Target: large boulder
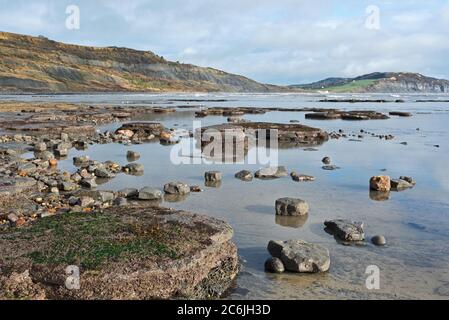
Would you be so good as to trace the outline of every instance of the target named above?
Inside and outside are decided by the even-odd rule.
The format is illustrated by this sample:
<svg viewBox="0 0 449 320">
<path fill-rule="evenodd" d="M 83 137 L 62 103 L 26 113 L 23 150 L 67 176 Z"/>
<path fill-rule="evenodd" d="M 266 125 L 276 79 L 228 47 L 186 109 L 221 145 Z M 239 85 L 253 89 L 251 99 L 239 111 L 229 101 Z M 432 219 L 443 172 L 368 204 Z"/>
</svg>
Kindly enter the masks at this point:
<svg viewBox="0 0 449 320">
<path fill-rule="evenodd" d="M 276 200 L 275 204 L 276 212 L 277 215 L 292 216 L 298 216 L 307 215 L 309 210 L 309 206 L 308 205 L 304 200 L 292 198 L 284 197 L 286 198 L 281 198 Z"/>
<path fill-rule="evenodd" d="M 320 245 L 309 243 L 299 240 L 275 241 L 271 240 L 268 245 L 267 249 L 272 256 L 281 260 L 286 270 L 293 272 L 306 273 L 310 273 L 325 272 L 329 270 L 330 264 L 330 258 L 328 249 Z"/>
<path fill-rule="evenodd" d="M 340 239 L 344 241 L 362 241 L 365 239 L 364 228 L 364 224 L 361 222 L 355 222 L 347 220 L 341 219 L 334 220 L 328 220 L 323 223 L 328 229 L 331 232 Z"/>
</svg>

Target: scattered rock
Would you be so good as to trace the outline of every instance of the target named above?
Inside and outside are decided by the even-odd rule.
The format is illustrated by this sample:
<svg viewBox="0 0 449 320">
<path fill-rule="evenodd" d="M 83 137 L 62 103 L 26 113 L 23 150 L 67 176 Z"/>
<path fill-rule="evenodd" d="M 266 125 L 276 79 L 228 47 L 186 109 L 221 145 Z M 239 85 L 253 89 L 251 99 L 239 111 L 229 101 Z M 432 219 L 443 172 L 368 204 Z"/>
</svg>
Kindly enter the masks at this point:
<svg viewBox="0 0 449 320">
<path fill-rule="evenodd" d="M 390 177 L 388 176 L 383 175 L 381 176 L 375 176 L 370 179 L 370 189 L 376 191 L 390 191 L 391 189 L 391 184 Z"/>
<path fill-rule="evenodd" d="M 390 114 L 388 115 L 394 116 L 407 117 L 411 117 L 412 115 L 413 114 L 409 112 L 393 111 L 388 113 Z"/>
<path fill-rule="evenodd" d="M 371 242 L 377 246 L 382 246 L 386 245 L 386 238 L 382 235 L 377 235 L 371 238 Z"/>
<path fill-rule="evenodd" d="M 169 183 L 165 184 L 164 188 L 164 192 L 168 194 L 185 195 L 189 194 L 190 192 L 190 188 L 187 184 L 180 182 L 171 182 L 173 183 Z"/>
<path fill-rule="evenodd" d="M 341 168 L 335 165 L 324 165 L 326 166 L 322 166 L 323 171 L 324 170 L 331 171 L 336 170 Z"/>
<path fill-rule="evenodd" d="M 331 160 L 330 157 L 324 157 L 322 160 L 322 161 L 325 165 L 329 165 L 331 164 Z"/>
<path fill-rule="evenodd" d="M 288 172 L 286 168 L 283 166 L 279 166 L 277 167 L 271 167 L 263 168 L 259 170 L 255 173 L 255 177 L 261 179 L 271 179 L 283 177 L 288 176 Z"/>
<path fill-rule="evenodd" d="M 94 172 L 95 176 L 99 177 L 97 178 L 110 179 L 115 177 L 115 174 L 111 172 L 104 168 L 99 167 L 101 168 L 96 168 Z"/>
<path fill-rule="evenodd" d="M 217 182 L 222 180 L 222 173 L 218 171 L 210 171 L 205 173 L 205 181 L 208 182 Z"/>
<path fill-rule="evenodd" d="M 348 220 L 339 219 L 335 220 L 329 220 L 324 222 L 324 224 L 328 229 L 330 231 L 336 236 L 340 239 L 344 241 L 363 241 L 365 238 L 364 230 L 364 226 L 362 222 L 353 222 Z"/>
<path fill-rule="evenodd" d="M 251 181 L 253 180 L 253 176 L 252 172 L 251 172 L 247 170 L 243 170 L 235 174 L 235 177 L 243 181 Z"/>
<path fill-rule="evenodd" d="M 413 185 L 407 181 L 406 180 L 398 179 L 393 179 L 390 181 L 391 185 L 391 189 L 395 191 L 402 191 L 413 187 Z"/>
<path fill-rule="evenodd" d="M 286 270 L 293 272 L 306 273 L 310 273 L 325 272 L 329 270 L 330 264 L 330 260 L 329 251 L 325 248 L 319 245 L 305 242 L 306 241 L 298 240 L 276 241 L 271 240 L 268 245 L 268 251 L 272 256 L 281 260 Z"/>
<path fill-rule="evenodd" d="M 137 198 L 139 194 L 139 192 L 137 189 L 133 188 L 126 188 L 118 191 L 117 193 L 119 197 L 130 198 Z"/>
<path fill-rule="evenodd" d="M 407 176 L 401 176 L 399 179 L 406 181 L 412 185 L 414 185 L 412 186 L 416 185 L 416 180 L 414 178 Z"/>
<path fill-rule="evenodd" d="M 281 198 L 276 200 L 275 204 L 276 212 L 277 215 L 296 216 L 307 215 L 309 210 L 309 206 L 308 205 L 304 200 L 285 197 L 287 198 Z"/>
<path fill-rule="evenodd" d="M 144 171 L 144 166 L 143 164 L 135 163 L 129 163 L 131 164 L 127 164 L 124 168 L 125 172 L 131 173 L 132 174 L 136 174 L 143 173 Z"/>
<path fill-rule="evenodd" d="M 80 181 L 80 185 L 85 188 L 92 189 L 94 189 L 98 187 L 97 182 L 96 184 L 95 178 L 85 178 Z"/>
<path fill-rule="evenodd" d="M 282 262 L 279 258 L 272 257 L 268 259 L 267 259 L 265 263 L 265 270 L 272 273 L 283 273 L 285 270 L 285 268 Z"/>
<path fill-rule="evenodd" d="M 190 186 L 190 191 L 196 193 L 201 192 L 203 191 L 200 186 Z"/>
<path fill-rule="evenodd" d="M 314 181 L 317 179 L 313 176 L 300 174 L 299 176 L 296 172 L 292 172 L 291 174 L 292 180 L 300 182 L 306 181 Z"/>
<path fill-rule="evenodd" d="M 127 160 L 130 161 L 135 161 L 139 159 L 140 158 L 140 154 L 134 151 L 129 150 L 128 152 L 127 150 Z"/>
<path fill-rule="evenodd" d="M 155 200 L 161 200 L 163 197 L 163 195 L 161 191 L 157 189 L 150 187 L 145 187 L 140 190 L 139 189 L 138 199 L 143 200 L 150 200 L 148 201 Z"/>
</svg>

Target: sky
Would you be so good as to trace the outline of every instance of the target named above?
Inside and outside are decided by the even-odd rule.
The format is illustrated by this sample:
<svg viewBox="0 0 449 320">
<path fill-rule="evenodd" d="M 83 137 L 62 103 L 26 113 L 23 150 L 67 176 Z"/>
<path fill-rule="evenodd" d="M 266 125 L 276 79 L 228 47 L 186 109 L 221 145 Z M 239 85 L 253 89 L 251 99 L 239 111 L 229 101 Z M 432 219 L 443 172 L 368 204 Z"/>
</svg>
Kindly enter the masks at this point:
<svg viewBox="0 0 449 320">
<path fill-rule="evenodd" d="M 244 75 L 263 83 L 282 84 L 307 83 L 329 77 L 352 77 L 376 71 L 404 71 L 417 72 L 430 76 L 449 79 L 449 0 L 307 0 L 146 0 L 7 0 L 0 0 L 0 30 L 30 35 L 43 35 L 53 40 L 83 45 L 128 47 L 140 50 L 150 50 L 170 60 L 216 68 L 229 72 Z M 66 12 L 67 7 L 73 5 L 79 7 L 79 29 L 67 28 L 67 19 L 73 18 L 72 11 Z"/>
</svg>

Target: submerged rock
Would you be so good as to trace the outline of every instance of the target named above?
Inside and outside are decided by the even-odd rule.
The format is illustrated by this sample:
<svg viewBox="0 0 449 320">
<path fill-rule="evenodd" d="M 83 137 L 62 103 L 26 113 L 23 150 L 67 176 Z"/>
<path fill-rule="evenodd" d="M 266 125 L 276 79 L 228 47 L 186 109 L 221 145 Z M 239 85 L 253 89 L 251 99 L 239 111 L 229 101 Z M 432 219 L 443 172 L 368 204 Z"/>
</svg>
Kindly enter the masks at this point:
<svg viewBox="0 0 449 320">
<path fill-rule="evenodd" d="M 405 180 L 399 179 L 393 179 L 390 181 L 391 185 L 391 189 L 395 191 L 401 191 L 412 188 L 413 186 L 412 184 Z"/>
<path fill-rule="evenodd" d="M 288 172 L 286 168 L 283 166 L 279 166 L 277 167 L 269 167 L 263 168 L 259 170 L 255 173 L 255 177 L 261 179 L 271 179 L 283 177 L 288 176 Z"/>
<path fill-rule="evenodd" d="M 336 236 L 340 239 L 344 241 L 362 241 L 365 239 L 364 228 L 364 224 L 361 222 L 353 222 L 348 220 L 340 219 L 335 220 L 328 220 L 323 223 L 328 229 L 330 231 Z"/>
<path fill-rule="evenodd" d="M 320 245 L 304 242 L 306 241 L 298 240 L 276 241 L 271 240 L 268 245 L 268 251 L 272 256 L 281 260 L 286 270 L 293 272 L 306 273 L 310 273 L 325 272 L 329 270 L 330 264 L 330 258 L 328 250 Z"/>
<path fill-rule="evenodd" d="M 292 172 L 291 174 L 292 180 L 300 182 L 301 181 L 314 181 L 317 179 L 313 176 L 301 174 L 299 176 L 296 172 Z"/>
<path fill-rule="evenodd" d="M 285 197 L 287 198 L 281 198 L 276 200 L 275 204 L 276 212 L 277 215 L 294 216 L 308 215 L 309 207 L 308 205 L 304 200 L 292 198 Z"/>
</svg>

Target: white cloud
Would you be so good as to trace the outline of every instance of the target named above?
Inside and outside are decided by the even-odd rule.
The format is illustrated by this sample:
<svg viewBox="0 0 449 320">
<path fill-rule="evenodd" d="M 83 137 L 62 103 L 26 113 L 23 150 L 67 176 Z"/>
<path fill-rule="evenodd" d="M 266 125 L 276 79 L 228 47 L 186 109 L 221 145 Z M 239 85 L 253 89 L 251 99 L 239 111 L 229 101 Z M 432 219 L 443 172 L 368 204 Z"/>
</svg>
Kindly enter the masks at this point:
<svg viewBox="0 0 449 320">
<path fill-rule="evenodd" d="M 1 0 L 0 29 L 29 34 L 42 34 L 59 41 L 106 46 L 113 45 L 153 51 L 169 59 L 217 68 L 251 77 L 263 82 L 284 84 L 311 81 L 330 76 L 354 76 L 375 71 L 411 71 L 449 77 L 449 3 L 436 0 L 428 0 L 425 4 L 411 0 L 396 1 L 378 0 L 376 4 L 380 7 L 381 30 L 367 30 L 364 26 L 366 16 L 365 9 L 372 1 L 350 0 L 344 3 L 336 0 L 317 0 L 313 1 L 293 0 L 274 1 L 228 0 L 217 1 L 197 0 L 134 0 L 124 1 L 114 0 L 102 1 L 77 0 L 81 10 L 81 29 L 76 32 L 66 30 L 64 26 L 66 1 L 24 1 L 13 2 Z"/>
</svg>

